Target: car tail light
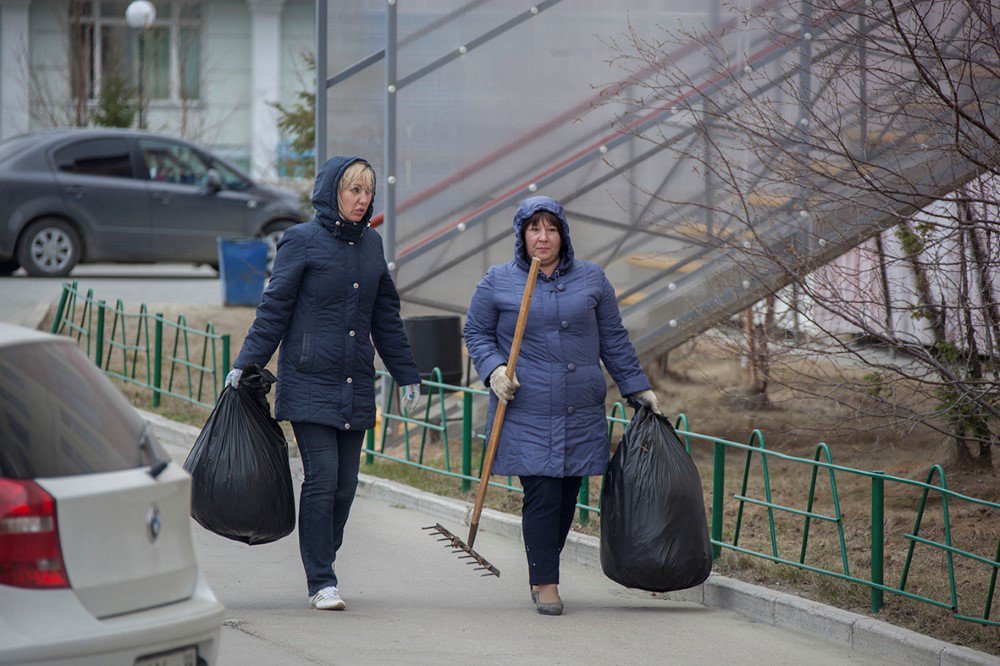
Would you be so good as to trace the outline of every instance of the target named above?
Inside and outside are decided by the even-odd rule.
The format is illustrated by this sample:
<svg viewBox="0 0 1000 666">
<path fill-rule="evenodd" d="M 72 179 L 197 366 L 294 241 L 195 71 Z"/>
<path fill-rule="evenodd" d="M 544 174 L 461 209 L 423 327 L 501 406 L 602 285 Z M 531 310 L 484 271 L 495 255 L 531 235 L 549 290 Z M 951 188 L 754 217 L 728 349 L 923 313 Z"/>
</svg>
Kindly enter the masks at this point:
<svg viewBox="0 0 1000 666">
<path fill-rule="evenodd" d="M 62 556 L 57 523 L 55 499 L 33 481 L 0 479 L 0 584 L 26 588 L 68 588 L 69 583 Z"/>
</svg>

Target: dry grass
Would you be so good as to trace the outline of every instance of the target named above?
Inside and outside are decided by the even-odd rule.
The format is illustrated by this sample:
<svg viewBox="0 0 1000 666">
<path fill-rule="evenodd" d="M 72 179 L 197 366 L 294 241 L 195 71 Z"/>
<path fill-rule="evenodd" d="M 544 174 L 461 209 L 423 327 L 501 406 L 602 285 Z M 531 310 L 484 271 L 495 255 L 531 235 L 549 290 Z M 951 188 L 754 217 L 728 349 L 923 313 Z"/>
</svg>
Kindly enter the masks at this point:
<svg viewBox="0 0 1000 666">
<path fill-rule="evenodd" d="M 730 390 L 741 382 L 742 374 L 734 354 L 707 342 L 701 342 L 683 357 L 672 362 L 670 375 L 654 381 L 664 411 L 687 414 L 691 430 L 745 444 L 753 427 L 763 429 L 768 449 L 812 460 L 820 438 L 828 444 L 835 464 L 862 470 L 879 469 L 890 475 L 923 481 L 931 464 L 950 461 L 951 451 L 939 435 L 920 428 L 886 428 L 884 423 L 861 419 L 845 407 L 802 398 L 786 387 L 772 390 L 770 408 L 758 411 L 736 408 Z M 720 573 L 862 613 L 870 613 L 869 588 L 725 549 L 714 569 Z M 948 610 L 886 593 L 884 608 L 873 616 L 953 643 L 1000 655 L 1000 629 L 952 619 Z M 850 574 L 861 579 L 870 577 L 871 481 L 865 477 L 839 472 L 836 476 Z M 920 490 L 887 482 L 885 505 L 885 582 L 898 585 L 909 543 L 903 535 L 913 530 Z M 1000 536 L 1000 511 L 953 500 L 948 503 L 953 546 L 993 559 Z M 942 551 L 918 544 L 915 548 L 906 589 L 950 604 L 946 559 Z M 379 460 L 361 470 L 440 494 L 471 501 L 474 490 L 462 492 L 461 481 L 386 460 Z M 805 511 L 812 469 L 800 463 L 768 460 L 773 502 Z M 982 616 L 991 572 L 988 566 L 955 556 L 956 602 L 965 615 Z M 210 319 L 219 333 L 230 333 L 234 359 L 254 312 L 247 308 L 186 308 L 188 325 L 201 328 Z M 842 554 L 834 525 L 814 520 L 810 525 L 806 565 L 843 572 Z M 727 452 L 723 540 L 733 540 L 739 504 L 732 496 L 740 491 L 746 453 L 731 449 Z M 996 473 L 958 471 L 945 466 L 949 488 L 972 497 L 1000 503 Z M 767 508 L 747 504 L 744 509 L 739 545 L 769 554 L 771 547 Z M 798 561 L 802 544 L 804 518 L 775 511 L 775 536 L 780 557 Z M 166 416 L 197 426 L 205 422 L 207 410 L 167 397 L 158 411 Z M 711 506 L 712 444 L 692 439 L 691 450 L 706 489 L 706 508 Z M 943 504 L 931 493 L 919 535 L 944 541 Z M 822 470 L 817 477 L 814 512 L 833 515 L 830 475 Z M 519 514 L 521 494 L 493 490 L 487 496 L 487 507 Z M 765 495 L 760 455 L 752 456 L 746 496 L 763 499 Z M 151 409 L 150 390 L 124 384 L 125 393 L 136 406 Z M 449 424 L 453 471 L 460 470 L 460 431 L 457 422 Z M 424 453 L 424 464 L 443 465 L 443 446 L 432 438 Z M 386 453 L 404 456 L 398 427 L 387 440 Z M 807 367 L 780 368 L 795 382 L 809 382 Z M 991 618 L 1000 618 L 1000 589 L 993 597 Z M 597 502 L 601 479 L 591 479 L 591 505 Z M 590 523 L 576 528 L 597 535 L 600 525 L 593 517 Z M 176 318 L 175 308 L 152 309 Z M 477 442 L 472 459 L 478 464 L 481 448 Z M 174 390 L 183 390 L 186 377 L 179 377 Z M 419 435 L 410 455 L 418 456 Z"/>
<path fill-rule="evenodd" d="M 788 387 L 774 390 L 770 409 L 755 411 L 734 410 L 729 390 L 742 380 L 738 360 L 725 350 L 703 342 L 697 351 L 673 366 L 672 378 L 658 381 L 659 394 L 672 412 L 684 411 L 690 419 L 690 429 L 745 444 L 753 427 L 762 428 L 768 449 L 812 460 L 820 439 L 828 443 L 834 464 L 860 470 L 879 470 L 896 477 L 924 481 L 932 464 L 943 463 L 949 490 L 1000 504 L 996 470 L 974 472 L 950 468 L 951 444 L 927 428 L 887 426 L 882 420 L 860 418 L 850 408 L 800 398 Z M 720 573 L 787 591 L 861 613 L 870 613 L 870 595 L 867 587 L 726 550 L 715 566 Z M 1000 629 L 951 618 L 948 610 L 886 593 L 884 608 L 873 616 L 951 642 L 1000 655 Z M 838 471 L 835 476 L 844 532 L 850 575 L 867 580 L 871 574 L 871 479 Z M 885 485 L 885 584 L 899 586 L 910 542 L 903 534 L 913 533 L 922 489 L 887 481 Z M 952 546 L 993 560 L 1000 540 L 1000 510 L 952 499 L 947 502 Z M 918 543 L 914 549 L 905 589 L 950 605 L 950 590 L 944 552 Z M 805 511 L 811 479 L 811 466 L 773 459 L 768 461 L 772 502 Z M 958 607 L 964 615 L 982 617 L 990 580 L 990 567 L 957 555 L 953 558 Z M 812 520 L 805 564 L 843 573 L 842 553 L 835 524 Z M 731 543 L 739 504 L 732 496 L 740 490 L 747 453 L 731 450 L 727 453 L 723 539 Z M 745 505 L 739 545 L 759 552 L 772 553 L 767 508 Z M 797 561 L 801 554 L 804 518 L 775 511 L 775 529 L 779 557 Z M 940 494 L 930 493 L 918 534 L 939 542 L 945 542 L 944 509 Z M 692 453 L 706 486 L 706 507 L 711 505 L 712 446 L 692 440 Z M 814 512 L 833 516 L 834 506 L 829 473 L 822 469 L 817 476 Z M 747 497 L 766 498 L 760 455 L 751 457 Z M 809 382 L 808 373 L 794 363 L 778 370 L 787 384 Z M 1000 590 L 992 601 L 991 619 L 1000 618 Z"/>
</svg>

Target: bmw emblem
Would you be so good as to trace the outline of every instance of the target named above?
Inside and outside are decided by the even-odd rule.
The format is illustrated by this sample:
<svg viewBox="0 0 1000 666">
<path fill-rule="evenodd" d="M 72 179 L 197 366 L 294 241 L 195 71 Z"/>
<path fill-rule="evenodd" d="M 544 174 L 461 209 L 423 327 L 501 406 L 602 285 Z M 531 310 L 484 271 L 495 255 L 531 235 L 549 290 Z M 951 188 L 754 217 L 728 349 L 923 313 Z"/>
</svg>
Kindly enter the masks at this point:
<svg viewBox="0 0 1000 666">
<path fill-rule="evenodd" d="M 146 514 L 146 521 L 147 531 L 150 541 L 153 542 L 157 539 L 160 533 L 162 526 L 159 509 L 155 505 L 150 507 Z"/>
</svg>

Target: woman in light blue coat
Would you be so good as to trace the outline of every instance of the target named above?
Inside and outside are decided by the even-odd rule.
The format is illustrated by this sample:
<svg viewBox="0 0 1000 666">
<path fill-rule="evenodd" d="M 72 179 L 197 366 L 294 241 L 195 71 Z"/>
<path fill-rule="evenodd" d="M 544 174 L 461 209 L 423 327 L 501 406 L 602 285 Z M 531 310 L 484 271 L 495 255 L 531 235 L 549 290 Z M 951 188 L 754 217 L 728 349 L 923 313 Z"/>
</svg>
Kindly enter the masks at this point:
<svg viewBox="0 0 1000 666">
<path fill-rule="evenodd" d="M 560 553 L 570 528 L 582 477 L 604 474 L 609 461 L 605 404 L 606 386 L 601 361 L 624 395 L 659 412 L 655 396 L 622 323 L 613 287 L 597 264 L 575 258 L 563 207 L 551 197 L 538 196 L 521 201 L 514 218 L 514 259 L 490 268 L 473 293 L 464 330 L 467 348 L 480 377 L 491 390 L 489 424 L 500 400 L 508 404 L 492 472 L 497 475 L 519 475 L 524 492 L 522 523 L 532 597 L 540 614 L 560 615 L 563 608 L 558 592 Z M 541 261 L 513 381 L 504 374 L 532 255 Z"/>
</svg>

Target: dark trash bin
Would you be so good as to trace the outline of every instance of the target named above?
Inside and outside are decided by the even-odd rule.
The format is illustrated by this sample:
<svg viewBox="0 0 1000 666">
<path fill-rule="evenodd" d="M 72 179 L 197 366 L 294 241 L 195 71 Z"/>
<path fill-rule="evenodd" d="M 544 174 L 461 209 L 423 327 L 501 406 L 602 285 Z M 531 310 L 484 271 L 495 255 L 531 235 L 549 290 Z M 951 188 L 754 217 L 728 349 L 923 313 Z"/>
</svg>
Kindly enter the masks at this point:
<svg viewBox="0 0 1000 666">
<path fill-rule="evenodd" d="M 229 240 L 218 238 L 219 271 L 223 295 L 223 305 L 228 306 L 247 306 L 256 307 L 260 302 L 267 275 L 267 264 L 268 244 L 262 239 L 249 239 Z"/>
<path fill-rule="evenodd" d="M 404 318 L 404 328 L 412 349 L 415 362 L 422 380 L 431 379 L 432 370 L 436 367 L 441 371 L 442 383 L 461 386 L 462 376 L 462 343 L 461 320 L 458 315 L 429 315 Z M 422 385 L 422 393 L 426 394 L 431 389 Z"/>
</svg>

